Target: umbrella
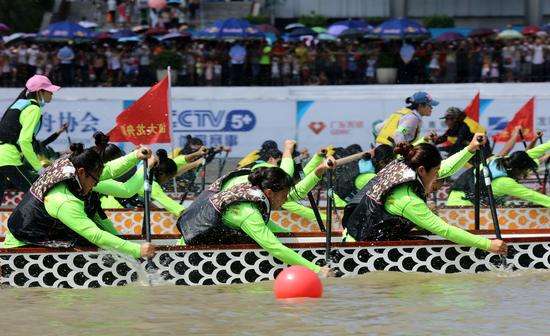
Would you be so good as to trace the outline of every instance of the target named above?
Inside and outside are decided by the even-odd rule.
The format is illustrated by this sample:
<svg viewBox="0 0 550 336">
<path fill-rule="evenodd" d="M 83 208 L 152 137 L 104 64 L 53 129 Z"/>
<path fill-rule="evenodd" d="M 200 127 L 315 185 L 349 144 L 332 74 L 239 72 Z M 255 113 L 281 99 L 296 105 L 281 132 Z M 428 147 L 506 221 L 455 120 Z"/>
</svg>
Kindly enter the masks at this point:
<svg viewBox="0 0 550 336">
<path fill-rule="evenodd" d="M 515 30 L 511 29 L 506 29 L 499 33 L 497 36 L 498 39 L 521 39 L 525 37 L 519 32 Z"/>
<path fill-rule="evenodd" d="M 464 39 L 464 37 L 462 34 L 455 32 L 446 32 L 437 37 L 436 40 L 438 42 L 450 42 Z"/>
<path fill-rule="evenodd" d="M 164 42 L 165 41 L 181 39 L 188 38 L 192 35 L 191 34 L 187 32 L 173 32 L 160 36 L 155 37 L 160 41 Z"/>
<path fill-rule="evenodd" d="M 66 21 L 62 21 L 51 24 L 45 29 L 39 32 L 39 37 L 52 40 L 61 40 L 84 39 L 90 39 L 94 37 L 94 32 L 75 23 L 70 22 Z"/>
<path fill-rule="evenodd" d="M 111 37 L 114 39 L 118 39 L 131 37 L 135 37 L 137 36 L 132 30 L 126 29 L 121 29 L 123 30 L 118 30 L 114 32 L 113 32 Z"/>
<path fill-rule="evenodd" d="M 98 40 L 105 40 L 112 39 L 112 34 L 104 31 L 105 32 L 100 32 L 94 37 Z"/>
<path fill-rule="evenodd" d="M 166 28 L 158 27 L 153 27 L 155 28 L 150 28 L 144 33 L 147 35 L 163 35 L 168 33 L 168 30 L 164 29 Z"/>
<path fill-rule="evenodd" d="M 369 25 L 366 21 L 362 20 L 346 20 L 342 21 L 339 21 L 331 25 L 328 29 L 328 33 L 333 35 L 336 36 L 340 35 L 345 30 L 354 28 L 358 29 L 362 29 L 366 32 L 370 31 L 373 27 Z"/>
<path fill-rule="evenodd" d="M 533 35 L 539 32 L 540 30 L 541 29 L 537 26 L 531 25 L 532 26 L 527 26 L 522 29 L 522 34 L 527 35 Z"/>
<path fill-rule="evenodd" d="M 258 30 L 264 33 L 274 33 L 272 34 L 278 35 L 280 34 L 278 30 L 273 26 L 269 24 L 262 24 L 254 26 L 258 29 Z"/>
<path fill-rule="evenodd" d="M 289 37 L 294 38 L 302 36 L 315 36 L 318 34 L 310 28 L 306 27 L 300 27 L 292 30 L 292 31 L 287 34 Z"/>
<path fill-rule="evenodd" d="M 545 37 L 549 34 L 545 31 L 540 31 L 535 34 L 535 35 L 539 37 Z"/>
<path fill-rule="evenodd" d="M 316 36 L 317 40 L 324 41 L 335 41 L 338 39 L 335 36 L 327 33 L 321 33 Z"/>
<path fill-rule="evenodd" d="M 117 39 L 118 42 L 122 43 L 126 43 L 141 42 L 141 38 L 138 36 L 128 36 L 126 37 L 122 37 Z"/>
<path fill-rule="evenodd" d="M 391 19 L 384 22 L 377 27 L 373 29 L 373 33 L 377 35 L 381 38 L 388 39 L 420 38 L 425 38 L 429 37 L 429 31 L 424 27 L 416 21 L 410 19 L 404 18 L 399 18 L 397 19 Z"/>
<path fill-rule="evenodd" d="M 468 35 L 470 37 L 485 37 L 490 36 L 495 34 L 495 31 L 491 29 L 485 28 L 479 28 L 471 31 Z"/>
<path fill-rule="evenodd" d="M 5 35 L 2 39 L 5 44 L 7 44 L 13 42 L 17 40 L 23 39 L 25 38 L 27 34 L 23 33 L 13 33 L 13 34 L 6 36 Z"/>
<path fill-rule="evenodd" d="M 320 27 L 316 26 L 318 27 L 313 27 L 312 30 L 319 34 L 322 33 L 326 33 L 327 31 L 327 29 L 323 27 Z"/>
<path fill-rule="evenodd" d="M 357 39 L 362 37 L 368 32 L 363 29 L 357 28 L 350 28 L 345 30 L 338 35 L 339 38 L 344 39 Z"/>
<path fill-rule="evenodd" d="M 2 23 L 0 23 L 0 32 L 5 32 L 11 30 L 6 24 Z"/>
<path fill-rule="evenodd" d="M 83 27 L 89 29 L 93 29 L 98 27 L 98 24 L 94 22 L 90 21 L 82 21 L 78 22 L 78 24 Z"/>
<path fill-rule="evenodd" d="M 300 23 L 291 23 L 284 27 L 285 32 L 286 31 L 290 31 L 297 28 L 303 28 L 306 26 Z"/>
<path fill-rule="evenodd" d="M 214 23 L 214 25 L 208 27 L 196 33 L 194 38 L 203 39 L 211 39 L 228 40 L 243 39 L 264 38 L 264 34 L 256 28 L 250 25 L 250 24 L 247 20 L 231 18 L 226 20 L 219 20 Z"/>
<path fill-rule="evenodd" d="M 132 27 L 132 31 L 136 33 L 142 33 L 148 30 L 149 28 L 149 26 L 145 25 L 140 25 Z"/>
</svg>

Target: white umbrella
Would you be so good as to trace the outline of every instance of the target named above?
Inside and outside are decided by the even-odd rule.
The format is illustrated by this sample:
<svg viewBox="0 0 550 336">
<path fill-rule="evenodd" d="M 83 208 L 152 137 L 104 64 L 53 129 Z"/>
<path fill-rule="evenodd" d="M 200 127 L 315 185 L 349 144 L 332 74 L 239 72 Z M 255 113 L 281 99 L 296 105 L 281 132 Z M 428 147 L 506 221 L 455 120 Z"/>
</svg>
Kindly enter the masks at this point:
<svg viewBox="0 0 550 336">
<path fill-rule="evenodd" d="M 81 21 L 77 23 L 84 28 L 93 29 L 98 27 L 98 24 L 94 22 L 88 21 Z"/>
<path fill-rule="evenodd" d="M 506 29 L 499 33 L 497 36 L 498 39 L 521 39 L 525 36 L 519 32 L 515 30 L 511 29 Z"/>
<path fill-rule="evenodd" d="M 297 28 L 302 28 L 306 26 L 300 23 L 291 23 L 284 27 L 284 29 L 288 31 L 289 30 L 291 30 Z"/>
<path fill-rule="evenodd" d="M 8 43 L 14 41 L 18 39 L 25 38 L 26 36 L 26 34 L 24 33 L 13 33 L 13 34 L 6 36 L 5 36 L 2 38 L 4 43 Z"/>
</svg>

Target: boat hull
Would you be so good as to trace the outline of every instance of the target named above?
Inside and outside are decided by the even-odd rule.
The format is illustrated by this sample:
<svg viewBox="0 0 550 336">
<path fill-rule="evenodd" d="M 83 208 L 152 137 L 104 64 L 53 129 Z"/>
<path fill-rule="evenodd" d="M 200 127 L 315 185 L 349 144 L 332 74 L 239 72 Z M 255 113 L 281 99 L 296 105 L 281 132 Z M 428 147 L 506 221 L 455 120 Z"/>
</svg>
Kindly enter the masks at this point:
<svg viewBox="0 0 550 336">
<path fill-rule="evenodd" d="M 93 249 L 82 251 L 67 249 L 20 248 L 16 250 L 0 249 L 0 284 L 4 286 L 19 287 L 85 288 L 127 285 L 133 283 L 146 283 L 147 276 L 144 270 L 145 261 L 138 262 Z M 377 271 L 448 273 L 473 273 L 498 270 L 500 257 L 474 248 L 459 246 L 443 240 L 423 240 L 351 243 L 334 242 L 331 255 L 331 266 L 336 268 L 346 277 Z M 214 285 L 248 283 L 274 279 L 284 265 L 256 245 L 213 246 L 192 247 L 162 246 L 152 260 L 158 270 L 153 278 L 162 283 L 181 285 Z M 516 270 L 535 269 L 550 269 L 550 233 L 542 235 L 518 235 L 506 239 L 509 243 L 508 264 Z M 287 245 L 309 260 L 320 264 L 325 258 L 325 249 L 320 236 L 315 243 L 291 243 Z"/>
</svg>

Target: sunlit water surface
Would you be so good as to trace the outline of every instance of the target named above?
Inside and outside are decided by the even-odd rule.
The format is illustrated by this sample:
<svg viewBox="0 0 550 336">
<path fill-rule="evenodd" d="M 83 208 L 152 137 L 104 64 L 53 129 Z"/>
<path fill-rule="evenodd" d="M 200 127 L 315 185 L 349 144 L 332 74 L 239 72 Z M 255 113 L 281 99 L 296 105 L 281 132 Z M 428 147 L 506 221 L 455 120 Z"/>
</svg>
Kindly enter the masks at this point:
<svg viewBox="0 0 550 336">
<path fill-rule="evenodd" d="M 524 271 L 510 273 L 458 274 L 454 275 L 412 274 L 381 272 L 353 278 L 328 279 L 324 281 L 325 290 L 323 299 L 305 299 L 290 301 L 277 301 L 272 294 L 273 282 L 244 285 L 192 287 L 165 285 L 151 287 L 134 285 L 123 287 L 79 290 L 57 289 L 0 289 L 0 335 L 190 335 L 194 334 L 215 335 L 337 335 L 358 334 L 381 335 L 550 335 L 550 272 Z"/>
</svg>

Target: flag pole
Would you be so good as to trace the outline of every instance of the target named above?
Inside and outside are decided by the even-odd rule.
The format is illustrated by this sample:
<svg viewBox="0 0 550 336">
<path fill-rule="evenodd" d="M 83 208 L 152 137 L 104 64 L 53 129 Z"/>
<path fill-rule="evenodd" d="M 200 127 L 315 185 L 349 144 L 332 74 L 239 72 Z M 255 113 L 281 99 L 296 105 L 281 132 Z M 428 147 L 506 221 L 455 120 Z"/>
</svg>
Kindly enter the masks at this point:
<svg viewBox="0 0 550 336">
<path fill-rule="evenodd" d="M 170 150 L 172 154 L 172 158 L 175 158 L 174 147 L 174 138 L 172 118 L 172 107 L 171 98 L 172 100 L 171 91 L 172 86 L 171 81 L 171 66 L 167 66 L 168 88 L 167 98 L 168 106 L 168 118 L 169 122 L 170 142 Z M 174 193 L 177 193 L 177 184 L 176 177 L 172 178 Z"/>
</svg>

